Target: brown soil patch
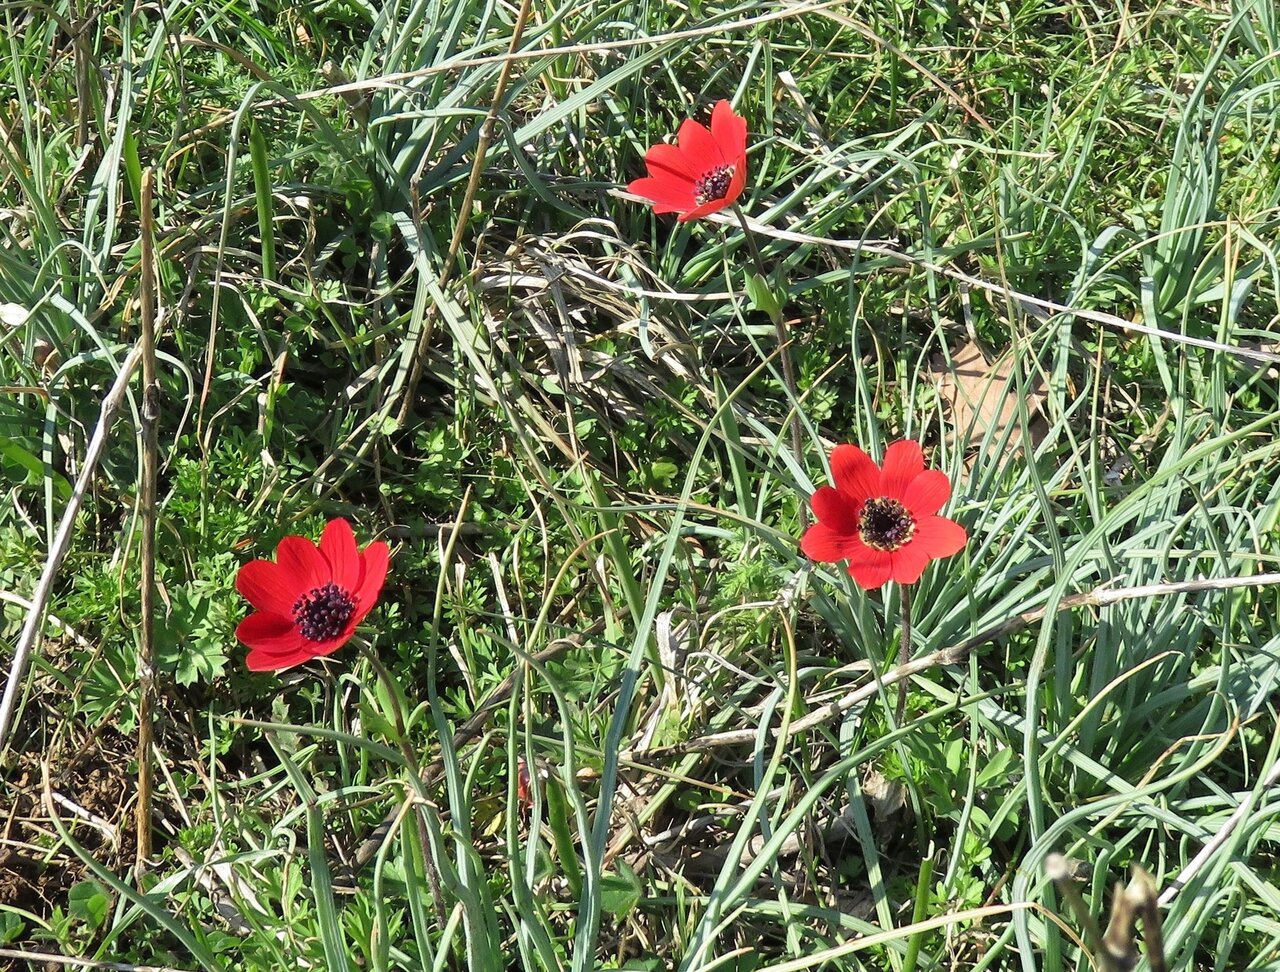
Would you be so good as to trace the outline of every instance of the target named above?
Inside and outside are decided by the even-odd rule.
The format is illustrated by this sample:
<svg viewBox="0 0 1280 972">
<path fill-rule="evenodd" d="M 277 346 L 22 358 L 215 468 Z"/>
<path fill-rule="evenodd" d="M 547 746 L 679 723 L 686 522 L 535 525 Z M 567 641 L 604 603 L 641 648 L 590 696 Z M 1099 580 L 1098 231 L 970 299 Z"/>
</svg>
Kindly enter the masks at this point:
<svg viewBox="0 0 1280 972">
<path fill-rule="evenodd" d="M 132 806 L 135 784 L 128 772 L 134 754 L 132 742 L 107 729 L 73 747 L 69 745 L 50 757 L 49 785 L 60 822 L 73 838 L 107 868 L 121 874 L 133 860 L 135 845 L 132 823 Z M 48 813 L 43 795 L 41 753 L 21 753 L 0 792 L 0 905 L 10 905 L 45 918 L 57 904 L 65 909 L 68 890 L 87 875 L 85 865 L 62 843 Z"/>
</svg>

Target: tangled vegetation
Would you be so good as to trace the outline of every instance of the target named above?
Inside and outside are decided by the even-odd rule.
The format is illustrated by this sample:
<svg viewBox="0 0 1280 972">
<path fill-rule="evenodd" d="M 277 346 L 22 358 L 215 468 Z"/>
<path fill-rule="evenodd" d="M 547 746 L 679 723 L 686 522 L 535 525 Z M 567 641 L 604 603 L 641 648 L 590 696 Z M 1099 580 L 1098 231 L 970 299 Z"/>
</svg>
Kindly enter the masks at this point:
<svg viewBox="0 0 1280 972">
<path fill-rule="evenodd" d="M 1280 968 L 1277 520 L 1280 515 L 1280 15 L 1271 0 L 683 3 L 373 0 L 96 5 L 6 6 L 0 107 L 0 595 L 5 702 L 0 707 L 0 968 L 267 970 L 996 970 Z"/>
</svg>

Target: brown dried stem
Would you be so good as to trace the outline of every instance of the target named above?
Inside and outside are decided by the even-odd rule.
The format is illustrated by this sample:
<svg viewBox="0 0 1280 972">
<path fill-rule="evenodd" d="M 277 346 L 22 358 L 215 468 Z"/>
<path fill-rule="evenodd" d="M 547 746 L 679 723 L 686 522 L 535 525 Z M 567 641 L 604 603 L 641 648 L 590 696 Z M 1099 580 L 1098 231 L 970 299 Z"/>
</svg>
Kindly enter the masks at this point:
<svg viewBox="0 0 1280 972">
<path fill-rule="evenodd" d="M 453 234 L 443 267 L 437 281 L 437 286 L 441 291 L 452 277 L 485 164 L 488 147 L 491 142 L 499 110 L 506 91 L 515 60 L 513 56 L 519 47 L 526 26 L 531 14 L 531 0 L 522 0 L 508 48 L 508 57 L 502 64 L 493 97 L 479 134 L 472 169 L 458 213 Z M 418 339 L 410 372 L 402 392 L 403 396 L 398 421 L 403 424 L 411 410 L 416 388 L 426 364 L 429 345 L 434 331 L 435 306 L 428 312 Z"/>
<path fill-rule="evenodd" d="M 78 514 L 93 478 L 115 416 L 126 395 L 129 381 L 140 360 L 141 348 L 136 346 L 122 363 L 115 381 L 102 402 L 100 417 L 88 445 L 72 495 L 65 508 L 47 558 L 45 566 L 31 599 L 31 605 L 14 651 L 4 694 L 0 701 L 0 754 L 4 750 L 30 654 L 40 636 L 44 616 L 59 569 L 69 549 Z"/>
<path fill-rule="evenodd" d="M 1163 947 L 1162 928 L 1154 882 L 1144 869 L 1135 865 L 1132 879 L 1127 887 L 1117 883 L 1112 901 L 1112 913 L 1097 956 L 1105 972 L 1129 972 L 1136 967 L 1141 957 L 1137 944 L 1136 927 L 1139 918 L 1142 924 L 1146 955 L 1151 972 L 1166 972 L 1167 967 Z"/>
<path fill-rule="evenodd" d="M 149 168 L 142 173 L 140 213 L 140 346 L 143 390 L 141 414 L 142 448 L 142 480 L 140 490 L 142 525 L 141 552 L 141 608 L 138 663 L 138 733 L 137 737 L 138 797 L 136 808 L 136 877 L 140 880 L 151 854 L 152 846 L 151 835 L 154 666 L 155 654 L 154 629 L 155 599 L 155 546 L 157 509 L 159 392 L 156 375 L 155 334 L 156 310 L 156 281 L 154 271 L 154 220 L 152 210 L 154 172 Z"/>
</svg>

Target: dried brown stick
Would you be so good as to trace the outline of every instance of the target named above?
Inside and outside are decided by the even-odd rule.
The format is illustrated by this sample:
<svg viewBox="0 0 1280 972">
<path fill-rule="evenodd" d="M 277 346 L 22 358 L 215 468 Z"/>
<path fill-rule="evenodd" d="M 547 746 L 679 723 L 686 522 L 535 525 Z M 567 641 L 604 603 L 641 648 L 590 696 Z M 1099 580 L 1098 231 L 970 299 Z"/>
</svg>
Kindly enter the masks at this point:
<svg viewBox="0 0 1280 972">
<path fill-rule="evenodd" d="M 874 255 L 941 275 L 966 286 L 996 295 L 1028 308 L 1051 315 L 1070 315 L 1119 330 L 1156 337 L 1173 342 L 1229 354 L 1239 358 L 1280 365 L 1280 354 L 1230 345 L 1209 339 L 1167 330 L 1106 312 L 1075 307 L 1015 290 L 1007 284 L 972 275 L 943 264 L 896 249 L 889 245 L 844 239 L 833 239 L 779 228 L 749 220 L 752 230 L 776 239 Z M 710 221 L 726 223 L 732 218 L 723 213 L 713 213 L 704 218 Z M 612 190 L 610 194 L 623 198 L 639 199 L 622 190 Z"/>
<path fill-rule="evenodd" d="M 899 667 L 904 666 L 911 660 L 912 650 L 911 593 L 912 588 L 911 584 L 899 584 L 900 618 L 900 630 Z M 895 723 L 901 724 L 905 716 L 908 695 L 909 681 L 904 679 L 900 686 L 895 716 Z"/>
<path fill-rule="evenodd" d="M 0 700 L 0 754 L 4 753 L 17 700 L 31 652 L 40 636 L 43 619 L 57 574 L 69 549 L 80 509 L 90 486 L 116 414 L 125 398 L 129 381 L 141 358 L 141 346 L 135 346 L 122 362 L 116 378 L 102 403 L 99 419 L 89 442 L 72 495 L 65 508 L 47 557 L 46 563 L 31 599 L 32 607 L 28 613 L 14 651 L 4 695 Z"/>
<path fill-rule="evenodd" d="M 1167 967 L 1163 945 L 1162 928 L 1154 883 L 1145 869 L 1135 865 L 1132 879 L 1127 886 L 1117 883 L 1113 894 L 1111 916 L 1097 955 L 1104 972 L 1129 972 L 1136 967 L 1141 957 L 1137 944 L 1136 925 L 1138 920 L 1142 921 L 1146 955 L 1152 972 L 1166 972 Z"/>
<path fill-rule="evenodd" d="M 1212 858 L 1219 848 L 1226 843 L 1235 830 L 1248 816 L 1250 811 L 1257 804 L 1245 798 L 1225 822 L 1217 827 L 1212 836 L 1195 856 L 1159 896 L 1158 905 L 1167 906 L 1174 898 Z M 1262 782 L 1259 790 L 1267 790 L 1280 783 L 1280 759 L 1271 766 Z"/>
<path fill-rule="evenodd" d="M 441 291 L 452 277 L 484 168 L 488 149 L 507 87 L 514 62 L 511 56 L 518 50 L 531 12 L 532 0 L 522 0 L 508 48 L 508 57 L 502 64 L 493 97 L 479 134 L 473 165 L 460 207 L 444 265 L 437 280 L 437 286 Z M 411 410 L 416 388 L 426 364 L 430 342 L 434 332 L 435 310 L 434 304 L 425 320 L 417 342 L 409 376 L 402 390 L 403 395 L 398 421 L 403 424 Z"/>
<path fill-rule="evenodd" d="M 99 71 L 99 67 L 94 61 L 90 32 L 97 17 L 97 12 L 89 2 L 77 3 L 72 24 L 72 44 L 74 64 L 77 109 L 76 148 L 82 150 L 90 144 L 90 130 L 95 100 L 90 78 Z"/>
<path fill-rule="evenodd" d="M 1140 916 L 1142 920 L 1145 949 L 1151 972 L 1167 972 L 1167 962 L 1164 947 L 1162 921 L 1154 882 L 1150 874 L 1142 867 L 1135 867 L 1134 876 L 1127 891 L 1136 898 Z"/>
<path fill-rule="evenodd" d="M 859 704 L 873 697 L 884 688 L 931 668 L 959 663 L 966 656 L 968 648 L 957 647 L 942 649 L 892 669 L 880 677 L 818 708 L 792 723 L 787 730 L 787 739 L 830 721 Z M 620 755 L 619 760 L 639 763 L 649 763 L 694 752 L 752 743 L 760 733 L 757 727 L 719 732 L 667 746 L 645 751 L 627 750 Z"/>
<path fill-rule="evenodd" d="M 1105 948 L 1101 931 L 1092 913 L 1084 901 L 1077 884 L 1074 868 L 1076 863 L 1059 853 L 1054 853 L 1047 856 L 1044 864 L 1046 875 L 1053 881 L 1061 896 L 1067 903 L 1074 915 L 1083 933 L 1090 952 L 1096 956 L 1102 956 Z"/>
<path fill-rule="evenodd" d="M 141 591 L 138 668 L 138 732 L 137 736 L 138 798 L 135 810 L 136 840 L 135 872 L 139 882 L 151 855 L 152 780 L 153 712 L 155 648 L 154 631 L 156 566 L 155 562 L 158 468 L 158 429 L 159 395 L 156 372 L 155 335 L 156 311 L 156 280 L 154 270 L 154 242 L 155 230 L 152 204 L 154 172 L 149 168 L 142 173 L 140 212 L 140 340 L 143 395 L 141 413 L 142 449 L 142 479 L 140 490 L 142 525 L 141 552 Z"/>
</svg>

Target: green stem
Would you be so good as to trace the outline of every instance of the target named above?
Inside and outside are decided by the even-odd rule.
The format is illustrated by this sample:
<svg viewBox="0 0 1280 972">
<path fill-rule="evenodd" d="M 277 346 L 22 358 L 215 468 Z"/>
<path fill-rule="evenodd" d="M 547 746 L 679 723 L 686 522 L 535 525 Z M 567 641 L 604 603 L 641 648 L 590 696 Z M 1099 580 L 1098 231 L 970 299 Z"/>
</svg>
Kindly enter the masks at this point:
<svg viewBox="0 0 1280 972">
<path fill-rule="evenodd" d="M 743 231 L 745 241 L 757 271 L 765 280 L 769 280 L 769 274 L 766 268 L 745 215 L 740 206 L 734 203 L 733 210 L 739 221 Z"/>
<path fill-rule="evenodd" d="M 368 643 L 358 638 L 357 642 L 361 651 L 369 662 L 387 693 L 394 725 L 397 744 L 410 772 L 413 788 L 421 803 L 415 815 L 427 878 L 430 885 L 437 916 L 442 928 L 446 919 L 441 879 L 435 860 L 433 845 L 430 840 L 424 815 L 428 801 L 417 755 L 409 744 L 406 725 L 400 703 L 398 687 L 387 670 Z"/>
<path fill-rule="evenodd" d="M 899 595 L 901 615 L 901 631 L 899 657 L 899 666 L 904 666 L 911 660 L 912 650 L 911 601 L 911 585 L 899 584 Z M 899 694 L 896 717 L 896 722 L 900 725 L 904 718 L 910 679 L 904 677 L 900 683 Z"/>
<path fill-rule="evenodd" d="M 256 123 L 250 123 L 250 157 L 255 189 L 255 196 L 261 241 L 262 276 L 265 281 L 275 281 L 277 273 L 274 233 L 272 186 L 270 178 L 268 153 L 266 140 Z"/>
<path fill-rule="evenodd" d="M 919 874 L 913 911 L 912 924 L 918 924 L 924 921 L 927 915 L 934 860 L 934 850 L 931 845 L 929 855 L 922 860 Z M 915 932 L 908 938 L 907 951 L 902 968 L 902 972 L 915 972 L 924 936 L 924 932 Z"/>
<path fill-rule="evenodd" d="M 797 464 L 803 461 L 803 442 L 801 422 L 799 412 L 799 397 L 795 367 L 780 300 L 777 309 L 770 308 L 770 317 L 774 325 L 782 367 L 784 383 L 788 396 L 789 418 L 791 445 Z M 746 217 L 740 206 L 734 203 L 733 210 L 741 225 L 746 243 L 757 272 L 767 285 L 770 278 Z M 808 507 L 802 503 L 800 507 L 800 527 L 802 531 L 809 526 Z"/>
</svg>

